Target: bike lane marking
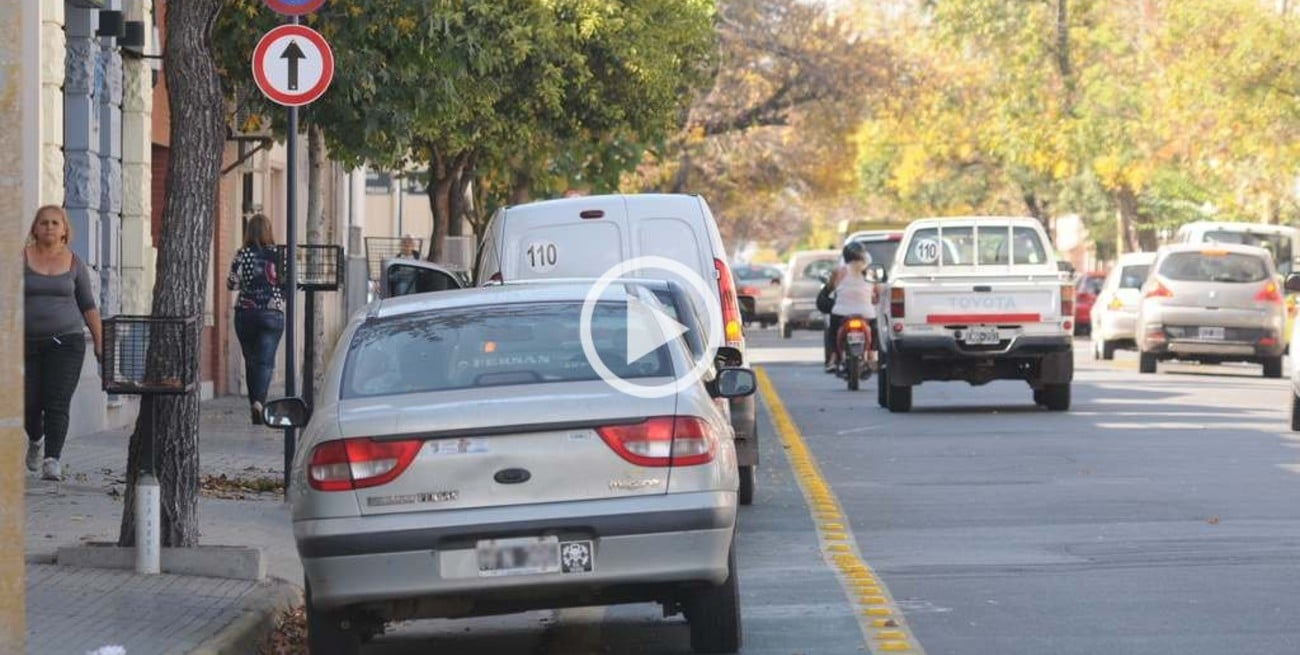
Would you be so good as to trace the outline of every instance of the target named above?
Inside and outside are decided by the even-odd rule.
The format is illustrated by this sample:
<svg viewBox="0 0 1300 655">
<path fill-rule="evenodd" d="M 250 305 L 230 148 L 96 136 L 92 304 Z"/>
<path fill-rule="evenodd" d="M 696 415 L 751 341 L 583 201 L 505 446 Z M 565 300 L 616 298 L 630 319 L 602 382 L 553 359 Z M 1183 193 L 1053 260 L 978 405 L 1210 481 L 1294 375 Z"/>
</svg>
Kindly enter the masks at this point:
<svg viewBox="0 0 1300 655">
<path fill-rule="evenodd" d="M 833 491 L 823 477 L 815 460 L 763 367 L 755 367 L 759 390 L 813 518 L 823 559 L 836 575 L 850 602 L 857 610 L 855 614 L 868 649 L 871 653 L 911 653 L 921 655 L 925 652 L 905 622 L 903 614 L 884 583 L 862 558 L 850 526 Z"/>
</svg>

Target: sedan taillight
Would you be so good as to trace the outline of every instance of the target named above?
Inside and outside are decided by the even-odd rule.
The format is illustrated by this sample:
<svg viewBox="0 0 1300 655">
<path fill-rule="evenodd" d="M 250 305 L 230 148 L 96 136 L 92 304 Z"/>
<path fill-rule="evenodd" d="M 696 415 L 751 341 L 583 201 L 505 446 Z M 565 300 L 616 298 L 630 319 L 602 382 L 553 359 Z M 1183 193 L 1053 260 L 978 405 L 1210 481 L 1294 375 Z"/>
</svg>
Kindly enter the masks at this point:
<svg viewBox="0 0 1300 655">
<path fill-rule="evenodd" d="M 424 443 L 420 440 L 378 441 L 363 437 L 324 442 L 313 449 L 308 464 L 308 483 L 314 489 L 321 491 L 345 491 L 382 485 L 396 478 L 408 467 Z"/>
<path fill-rule="evenodd" d="M 1275 282 L 1269 281 L 1254 295 L 1254 300 L 1261 302 L 1274 303 L 1283 303 L 1283 298 Z"/>
<path fill-rule="evenodd" d="M 717 445 L 717 438 L 708 424 L 701 419 L 693 417 L 653 417 L 639 423 L 606 426 L 597 428 L 597 432 L 609 447 L 630 463 L 648 467 L 688 466 L 702 464 L 712 461 Z"/>
</svg>

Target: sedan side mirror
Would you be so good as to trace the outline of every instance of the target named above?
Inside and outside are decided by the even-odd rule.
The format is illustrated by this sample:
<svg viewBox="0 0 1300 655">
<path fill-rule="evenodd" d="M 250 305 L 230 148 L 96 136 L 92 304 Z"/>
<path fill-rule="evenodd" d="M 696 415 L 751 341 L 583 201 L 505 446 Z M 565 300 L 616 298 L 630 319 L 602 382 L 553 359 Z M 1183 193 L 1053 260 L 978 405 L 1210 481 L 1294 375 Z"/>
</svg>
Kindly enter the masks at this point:
<svg viewBox="0 0 1300 655">
<path fill-rule="evenodd" d="M 724 368 L 719 370 L 714 382 L 717 397 L 726 398 L 736 398 L 748 396 L 755 392 L 757 385 L 756 376 L 752 370 L 741 368 Z"/>
<path fill-rule="evenodd" d="M 266 426 L 282 428 L 293 427 L 302 427 L 306 425 L 310 417 L 310 411 L 304 401 L 296 396 L 268 401 L 264 406 L 262 412 L 263 421 Z"/>
<path fill-rule="evenodd" d="M 1292 273 L 1285 278 L 1284 287 L 1288 292 L 1300 292 L 1300 273 Z"/>
</svg>

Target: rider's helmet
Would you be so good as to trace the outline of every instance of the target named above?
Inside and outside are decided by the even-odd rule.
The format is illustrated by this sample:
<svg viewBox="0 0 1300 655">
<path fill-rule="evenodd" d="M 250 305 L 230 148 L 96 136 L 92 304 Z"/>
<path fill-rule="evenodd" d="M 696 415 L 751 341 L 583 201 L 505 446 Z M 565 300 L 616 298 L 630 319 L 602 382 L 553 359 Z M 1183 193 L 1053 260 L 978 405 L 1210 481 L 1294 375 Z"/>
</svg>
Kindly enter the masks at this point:
<svg viewBox="0 0 1300 655">
<path fill-rule="evenodd" d="M 865 245 L 859 241 L 854 241 L 845 245 L 842 250 L 842 257 L 845 263 L 850 263 L 856 261 L 860 261 L 869 266 L 871 262 L 871 257 Z"/>
</svg>

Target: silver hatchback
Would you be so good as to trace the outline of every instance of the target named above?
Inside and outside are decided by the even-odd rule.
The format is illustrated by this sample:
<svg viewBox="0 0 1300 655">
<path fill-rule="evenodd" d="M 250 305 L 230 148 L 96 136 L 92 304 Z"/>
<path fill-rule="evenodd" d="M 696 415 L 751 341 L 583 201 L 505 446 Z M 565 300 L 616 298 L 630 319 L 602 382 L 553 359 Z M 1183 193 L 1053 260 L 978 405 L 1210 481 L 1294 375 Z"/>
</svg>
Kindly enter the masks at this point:
<svg viewBox="0 0 1300 655">
<path fill-rule="evenodd" d="M 695 364 L 683 337 L 663 339 L 656 348 L 635 347 L 629 332 L 644 329 L 629 308 L 661 307 L 653 292 L 631 283 L 613 285 L 585 308 L 589 284 L 556 283 L 457 290 L 385 300 L 354 316 L 341 338 L 312 416 L 298 399 L 271 401 L 264 412 L 270 425 L 306 424 L 293 463 L 290 493 L 295 536 L 305 576 L 311 653 L 352 653 L 391 621 L 431 617 L 460 617 L 548 608 L 654 601 L 688 618 L 692 648 L 700 652 L 735 652 L 741 643 L 734 541 L 738 479 L 733 434 L 722 399 L 752 394 L 756 383 L 750 370 L 710 367 L 701 381 L 668 387 Z M 670 389 L 668 396 L 621 392 L 595 372 L 601 368 L 636 387 Z"/>
<path fill-rule="evenodd" d="M 1259 247 L 1221 244 L 1178 244 L 1160 249 L 1145 285 L 1135 328 L 1135 335 L 1140 354 L 1139 370 L 1143 373 L 1155 373 L 1158 360 L 1169 359 L 1193 360 L 1210 363 L 1240 361 L 1261 363 L 1265 377 L 1280 378 L 1282 370 L 1284 309 L 1282 289 L 1270 253 Z"/>
</svg>

